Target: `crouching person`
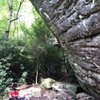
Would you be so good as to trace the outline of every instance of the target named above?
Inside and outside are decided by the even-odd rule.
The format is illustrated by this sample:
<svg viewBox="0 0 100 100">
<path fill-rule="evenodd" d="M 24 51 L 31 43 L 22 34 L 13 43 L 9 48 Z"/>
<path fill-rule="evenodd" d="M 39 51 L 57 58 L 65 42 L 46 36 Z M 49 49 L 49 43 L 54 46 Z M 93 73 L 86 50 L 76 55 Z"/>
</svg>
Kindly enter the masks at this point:
<svg viewBox="0 0 100 100">
<path fill-rule="evenodd" d="M 19 100 L 19 91 L 14 87 L 13 86 L 9 93 L 9 100 Z"/>
</svg>

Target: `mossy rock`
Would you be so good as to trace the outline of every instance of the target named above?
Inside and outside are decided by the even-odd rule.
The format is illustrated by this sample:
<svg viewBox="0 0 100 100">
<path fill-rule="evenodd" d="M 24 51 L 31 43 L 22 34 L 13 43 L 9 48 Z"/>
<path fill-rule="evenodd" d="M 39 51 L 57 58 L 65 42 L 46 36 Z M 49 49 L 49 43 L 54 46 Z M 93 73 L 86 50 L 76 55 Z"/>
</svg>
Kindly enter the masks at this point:
<svg viewBox="0 0 100 100">
<path fill-rule="evenodd" d="M 47 79 L 41 79 L 40 87 L 41 86 L 43 88 L 47 88 L 48 89 L 52 88 L 52 84 L 56 82 L 55 80 L 50 78 L 45 78 Z"/>
</svg>

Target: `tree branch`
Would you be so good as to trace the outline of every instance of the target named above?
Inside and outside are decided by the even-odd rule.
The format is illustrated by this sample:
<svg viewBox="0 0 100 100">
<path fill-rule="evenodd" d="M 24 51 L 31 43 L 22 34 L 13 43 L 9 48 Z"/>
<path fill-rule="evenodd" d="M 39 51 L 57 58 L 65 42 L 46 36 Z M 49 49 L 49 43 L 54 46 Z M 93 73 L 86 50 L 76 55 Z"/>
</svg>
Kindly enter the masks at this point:
<svg viewBox="0 0 100 100">
<path fill-rule="evenodd" d="M 24 1 L 25 0 L 21 0 L 18 8 L 16 16 L 18 16 L 21 6 Z"/>
</svg>

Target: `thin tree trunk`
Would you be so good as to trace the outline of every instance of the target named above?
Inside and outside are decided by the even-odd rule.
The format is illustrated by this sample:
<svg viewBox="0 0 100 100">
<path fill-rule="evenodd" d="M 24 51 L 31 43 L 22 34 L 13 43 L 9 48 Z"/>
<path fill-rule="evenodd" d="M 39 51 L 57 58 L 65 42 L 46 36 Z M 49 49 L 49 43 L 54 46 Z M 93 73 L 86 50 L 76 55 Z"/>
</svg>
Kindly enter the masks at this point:
<svg viewBox="0 0 100 100">
<path fill-rule="evenodd" d="M 38 84 L 38 79 L 39 67 L 39 50 L 37 48 L 37 62 L 36 71 L 36 75 L 35 84 Z"/>
<path fill-rule="evenodd" d="M 7 24 L 7 28 L 4 34 L 4 40 L 8 40 L 10 29 L 11 25 L 11 21 L 13 12 L 13 4 L 12 0 L 10 0 L 9 2 L 8 0 L 9 12 L 9 16 Z"/>
</svg>

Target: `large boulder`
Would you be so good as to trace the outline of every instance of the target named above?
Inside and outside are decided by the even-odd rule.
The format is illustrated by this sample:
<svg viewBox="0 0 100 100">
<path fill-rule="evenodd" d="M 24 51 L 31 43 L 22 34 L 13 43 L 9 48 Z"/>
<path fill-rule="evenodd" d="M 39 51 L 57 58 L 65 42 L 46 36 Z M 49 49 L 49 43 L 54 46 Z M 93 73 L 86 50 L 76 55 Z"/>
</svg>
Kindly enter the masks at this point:
<svg viewBox="0 0 100 100">
<path fill-rule="evenodd" d="M 51 30 L 55 36 L 58 40 L 58 41 L 64 49 L 65 49 L 68 56 L 69 61 L 81 86 L 88 92 L 95 97 L 95 98 L 100 99 L 100 0 L 31 0 L 36 9 L 44 19 L 48 26 Z"/>
</svg>

